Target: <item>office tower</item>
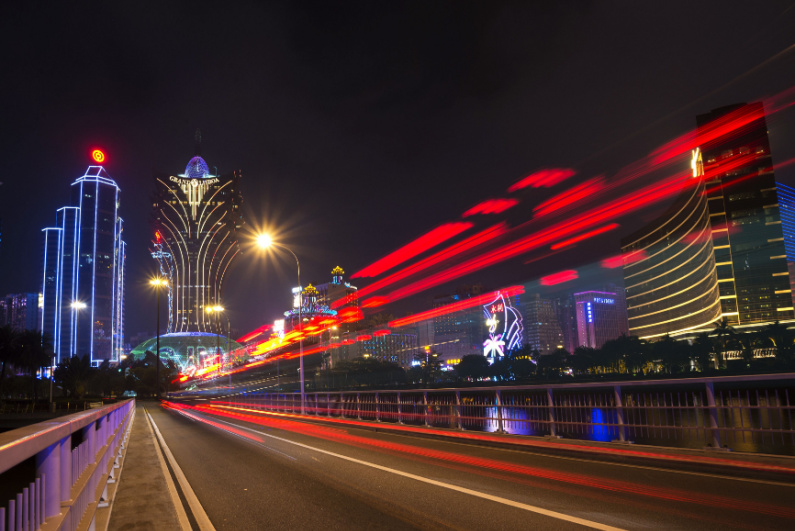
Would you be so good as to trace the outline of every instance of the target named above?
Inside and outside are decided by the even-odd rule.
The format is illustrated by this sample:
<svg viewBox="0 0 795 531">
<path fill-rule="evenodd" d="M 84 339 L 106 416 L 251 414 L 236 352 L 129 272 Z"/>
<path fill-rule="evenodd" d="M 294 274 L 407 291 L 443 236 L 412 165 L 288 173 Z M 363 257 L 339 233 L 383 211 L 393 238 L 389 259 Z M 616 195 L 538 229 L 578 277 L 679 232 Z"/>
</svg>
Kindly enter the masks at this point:
<svg viewBox="0 0 795 531">
<path fill-rule="evenodd" d="M 774 175 L 763 106 L 760 102 L 727 106 L 697 117 L 697 147 L 691 162 L 695 183 L 684 191 L 669 211 L 642 230 L 622 241 L 622 250 L 627 253 L 640 252 L 624 269 L 631 334 L 648 338 L 711 330 L 715 321 L 724 318 L 735 328 L 759 327 L 774 321 L 789 322 L 795 317 L 779 198 Z M 702 197 L 706 197 L 706 211 L 703 206 Z"/>
<path fill-rule="evenodd" d="M 58 361 L 73 356 L 88 355 L 94 367 L 105 361 L 118 362 L 123 342 L 124 306 L 123 302 L 125 257 L 122 236 L 123 221 L 118 215 L 120 189 L 102 166 L 89 166 L 88 170 L 72 184 L 72 205 L 56 211 L 56 226 L 44 229 L 44 272 L 42 284 L 42 331 L 50 335 Z"/>
<path fill-rule="evenodd" d="M 429 346 L 444 359 L 458 359 L 469 354 L 478 354 L 482 352 L 482 344 L 486 334 L 482 309 L 476 306 L 465 310 L 452 312 L 433 318 L 433 343 Z M 455 293 L 435 296 L 432 302 L 433 308 L 439 308 L 465 300 L 483 294 L 483 287 L 479 284 L 458 287 Z"/>
<path fill-rule="evenodd" d="M 606 341 L 614 339 L 626 332 L 625 325 L 626 319 L 617 296 L 616 292 L 594 291 L 574 293 L 577 328 L 577 346 L 582 346 L 594 348 L 600 348 Z"/>
<path fill-rule="evenodd" d="M 525 344 L 542 354 L 547 354 L 560 348 L 564 348 L 564 337 L 559 318 L 558 300 L 541 298 L 537 293 L 527 299 L 524 305 L 524 316 Z"/>
<path fill-rule="evenodd" d="M 152 256 L 157 260 L 161 274 L 168 279 L 168 320 L 167 329 L 168 333 L 199 332 L 223 333 L 219 319 L 207 311 L 208 306 L 222 305 L 222 283 L 239 251 L 238 232 L 243 223 L 241 208 L 240 170 L 220 175 L 211 173 L 197 146 L 197 155 L 190 159 L 183 174 L 175 175 L 156 173 L 155 178 L 156 189 L 154 201 L 154 236 Z"/>
<path fill-rule="evenodd" d="M 757 325 L 771 322 L 793 320 L 794 315 L 777 191 L 764 111 L 762 102 L 727 106 L 697 117 L 698 137 L 704 139 L 701 147 L 705 172 L 705 182 L 713 234 L 713 245 L 722 306 L 722 317 L 727 317 L 733 326 Z"/>
<path fill-rule="evenodd" d="M 38 305 L 39 297 L 37 293 L 24 293 L 20 294 L 10 294 L 0 298 L 0 326 L 8 325 L 12 328 L 19 331 L 26 330 L 38 330 L 40 326 L 41 322 Z"/>
</svg>

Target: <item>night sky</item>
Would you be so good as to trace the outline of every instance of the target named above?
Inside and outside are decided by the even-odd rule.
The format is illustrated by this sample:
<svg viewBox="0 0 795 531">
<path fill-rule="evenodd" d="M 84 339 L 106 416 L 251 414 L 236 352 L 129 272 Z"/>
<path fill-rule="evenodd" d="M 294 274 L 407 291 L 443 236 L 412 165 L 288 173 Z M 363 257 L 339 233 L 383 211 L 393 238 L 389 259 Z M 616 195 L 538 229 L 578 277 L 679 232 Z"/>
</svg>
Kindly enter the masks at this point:
<svg viewBox="0 0 795 531">
<path fill-rule="evenodd" d="M 121 209 L 128 246 L 126 335 L 152 331 L 154 301 L 146 283 L 156 266 L 149 254 L 152 170 L 181 174 L 194 152 L 194 130 L 202 129 L 204 159 L 221 173 L 242 169 L 247 228 L 271 230 L 300 257 L 304 282 L 326 282 L 334 265 L 351 274 L 487 198 L 503 196 L 510 185 L 539 168 L 562 167 L 578 171 L 571 184 L 599 174 L 612 175 L 661 144 L 695 128 L 695 115 L 735 102 L 763 100 L 795 85 L 795 2 L 537 2 L 28 2 L 0 8 L 2 170 L 0 192 L 0 294 L 40 291 L 42 228 L 54 224 L 56 209 L 69 203 L 71 183 L 87 169 L 91 147 L 100 146 L 107 151 L 106 169 L 121 187 Z M 223 291 L 234 327 L 241 334 L 272 320 L 289 307 L 295 272 L 292 257 L 267 257 L 247 247 Z M 528 266 L 520 259 L 451 284 L 474 280 L 494 289 L 619 252 L 619 237 L 638 227 L 625 219 L 621 228 L 567 256 Z M 768 119 L 774 163 L 795 158 L 795 107 Z M 777 180 L 795 185 L 795 167 L 777 170 Z M 446 291 L 443 285 L 424 296 Z"/>
</svg>

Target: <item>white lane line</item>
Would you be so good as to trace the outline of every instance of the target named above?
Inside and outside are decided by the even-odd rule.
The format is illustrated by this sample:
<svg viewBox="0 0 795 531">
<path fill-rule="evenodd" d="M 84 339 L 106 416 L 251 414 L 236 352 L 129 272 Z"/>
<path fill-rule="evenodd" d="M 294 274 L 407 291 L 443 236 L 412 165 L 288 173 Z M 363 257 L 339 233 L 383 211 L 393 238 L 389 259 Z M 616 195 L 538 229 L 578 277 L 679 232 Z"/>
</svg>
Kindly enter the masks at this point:
<svg viewBox="0 0 795 531">
<path fill-rule="evenodd" d="M 167 445 L 151 415 L 147 411 L 147 415 L 158 439 L 177 479 L 194 517 L 201 531 L 215 531 L 215 529 L 203 508 L 185 476 Z M 183 506 L 180 501 L 179 507 Z M 166 477 L 171 477 L 168 473 Z"/>
<path fill-rule="evenodd" d="M 144 408 L 148 418 L 147 425 L 153 441 L 156 453 L 161 469 L 166 481 L 169 494 L 176 511 L 178 520 L 182 531 L 191 531 L 191 526 L 187 514 L 180 499 L 173 480 L 165 462 L 162 452 L 158 443 L 154 432 L 152 428 L 151 417 L 149 417 L 148 411 Z"/>
<path fill-rule="evenodd" d="M 625 531 L 619 528 L 549 510 L 481 492 L 402 471 L 318 448 L 266 433 L 240 425 L 221 420 L 221 422 L 290 444 L 306 449 L 379 470 L 428 484 L 499 503 L 520 509 L 591 528 L 606 531 Z"/>
</svg>

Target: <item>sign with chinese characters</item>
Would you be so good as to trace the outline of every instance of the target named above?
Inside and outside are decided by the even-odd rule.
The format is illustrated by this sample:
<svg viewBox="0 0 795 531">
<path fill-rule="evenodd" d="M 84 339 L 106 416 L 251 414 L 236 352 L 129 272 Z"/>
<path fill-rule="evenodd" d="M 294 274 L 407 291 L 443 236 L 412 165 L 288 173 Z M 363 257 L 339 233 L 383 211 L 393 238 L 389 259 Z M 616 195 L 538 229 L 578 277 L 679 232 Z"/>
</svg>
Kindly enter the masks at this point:
<svg viewBox="0 0 795 531">
<path fill-rule="evenodd" d="M 603 304 L 613 304 L 615 303 L 615 299 L 610 298 L 594 297 L 593 301 L 596 303 Z"/>
<path fill-rule="evenodd" d="M 506 353 L 517 348 L 521 347 L 522 335 L 522 321 L 519 312 L 511 306 L 510 299 L 506 299 L 502 292 L 497 291 L 495 295 L 495 299 L 490 303 L 483 306 L 484 317 L 488 328 L 488 336 L 483 345 L 483 354 L 492 364 L 495 359 L 504 357 Z"/>
</svg>

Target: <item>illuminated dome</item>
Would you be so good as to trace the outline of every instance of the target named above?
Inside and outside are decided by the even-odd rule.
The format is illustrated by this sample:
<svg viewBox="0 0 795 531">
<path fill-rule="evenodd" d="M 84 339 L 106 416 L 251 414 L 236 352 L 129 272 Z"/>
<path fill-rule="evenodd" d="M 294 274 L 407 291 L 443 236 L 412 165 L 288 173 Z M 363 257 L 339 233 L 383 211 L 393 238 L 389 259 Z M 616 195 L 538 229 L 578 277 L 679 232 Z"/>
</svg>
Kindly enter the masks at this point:
<svg viewBox="0 0 795 531">
<path fill-rule="evenodd" d="M 227 346 L 227 337 L 203 332 L 164 333 L 160 337 L 160 351 L 161 359 L 166 358 L 172 360 L 183 370 L 188 366 L 202 366 L 208 356 L 212 356 L 216 348 L 220 349 L 222 353 L 226 354 L 228 350 L 240 349 L 244 347 L 232 339 Z M 131 355 L 137 359 L 143 358 L 147 350 L 155 353 L 157 338 L 151 338 L 140 344 L 131 351 Z"/>
<path fill-rule="evenodd" d="M 204 179 L 210 177 L 209 169 L 207 164 L 202 157 L 196 156 L 191 159 L 186 167 L 184 175 L 188 178 L 193 179 Z"/>
</svg>

